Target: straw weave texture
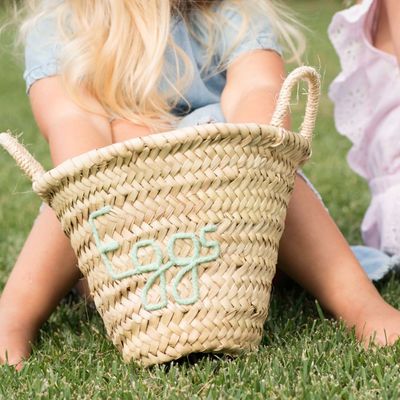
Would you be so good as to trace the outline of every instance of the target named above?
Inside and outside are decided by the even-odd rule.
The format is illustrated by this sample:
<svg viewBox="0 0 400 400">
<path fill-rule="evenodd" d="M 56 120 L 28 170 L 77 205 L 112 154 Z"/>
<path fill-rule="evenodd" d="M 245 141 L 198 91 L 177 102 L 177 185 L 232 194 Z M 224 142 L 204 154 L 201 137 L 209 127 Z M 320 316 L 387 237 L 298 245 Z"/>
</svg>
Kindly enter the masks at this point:
<svg viewBox="0 0 400 400">
<path fill-rule="evenodd" d="M 232 354 L 256 348 L 260 341 L 268 311 L 272 280 L 274 276 L 279 242 L 283 231 L 286 212 L 297 169 L 311 154 L 310 141 L 307 137 L 272 126 L 252 124 L 209 124 L 138 138 L 93 151 L 67 161 L 33 181 L 33 188 L 56 212 L 79 260 L 79 267 L 88 280 L 98 310 L 103 319 L 108 335 L 121 352 L 125 361 L 136 360 L 145 366 L 173 360 L 193 352 L 222 352 Z M 173 253 L 177 261 L 156 278 L 151 286 L 145 289 L 152 272 L 135 273 L 120 279 L 110 276 L 107 262 L 117 276 L 132 270 L 135 262 L 145 266 L 153 265 L 158 256 L 164 267 L 172 257 Z M 183 275 L 182 270 L 194 256 L 196 243 L 201 242 L 198 259 L 213 255 L 212 260 L 200 263 Z M 137 257 L 133 261 L 132 250 L 138 243 L 152 243 L 137 249 Z M 8 139 L 2 133 L 0 142 L 4 147 Z M 144 299 L 151 305 L 161 305 L 150 309 Z M 200 240 L 202 231 L 207 242 Z M 186 303 L 178 299 L 194 299 Z M 93 215 L 106 207 L 106 211 Z M 181 273 L 179 283 L 175 278 Z"/>
</svg>

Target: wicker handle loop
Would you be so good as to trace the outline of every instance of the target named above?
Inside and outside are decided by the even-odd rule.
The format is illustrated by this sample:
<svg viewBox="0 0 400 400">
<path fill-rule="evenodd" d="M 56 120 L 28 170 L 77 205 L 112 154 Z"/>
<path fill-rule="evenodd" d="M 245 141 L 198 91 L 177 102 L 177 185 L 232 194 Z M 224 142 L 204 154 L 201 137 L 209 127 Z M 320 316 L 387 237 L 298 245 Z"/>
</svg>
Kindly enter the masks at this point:
<svg viewBox="0 0 400 400">
<path fill-rule="evenodd" d="M 15 137 L 8 133 L 0 133 L 0 145 L 13 157 L 17 164 L 20 168 L 30 179 L 33 183 L 41 177 L 45 172 L 42 166 L 27 150 Z"/>
<path fill-rule="evenodd" d="M 304 119 L 300 129 L 300 134 L 307 139 L 311 140 L 315 124 L 318 108 L 320 93 L 320 76 L 313 67 L 302 66 L 292 71 L 287 77 L 282 86 L 278 99 L 276 108 L 271 121 L 271 125 L 277 127 L 281 128 L 287 114 L 293 88 L 300 80 L 304 80 L 308 82 L 308 96 Z"/>
</svg>

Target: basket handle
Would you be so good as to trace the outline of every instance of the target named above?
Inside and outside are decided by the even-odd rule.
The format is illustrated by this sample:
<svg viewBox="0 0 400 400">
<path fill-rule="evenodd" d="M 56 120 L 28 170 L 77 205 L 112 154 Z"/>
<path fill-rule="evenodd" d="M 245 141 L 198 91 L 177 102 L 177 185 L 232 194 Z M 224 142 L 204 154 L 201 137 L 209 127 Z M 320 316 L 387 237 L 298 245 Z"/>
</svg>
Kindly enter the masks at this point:
<svg viewBox="0 0 400 400">
<path fill-rule="evenodd" d="M 283 84 L 278 98 L 277 105 L 271 120 L 271 125 L 279 128 L 283 128 L 283 123 L 287 115 L 293 88 L 300 80 L 305 80 L 308 84 L 308 95 L 304 119 L 300 129 L 300 134 L 307 139 L 311 140 L 315 124 L 317 114 L 320 95 L 320 76 L 313 67 L 303 66 L 292 71 L 287 77 Z"/>
<path fill-rule="evenodd" d="M 42 166 L 28 151 L 15 137 L 8 133 L 0 133 L 0 145 L 13 157 L 17 164 L 20 168 L 30 179 L 33 183 L 41 177 L 45 172 L 44 168 Z"/>
</svg>

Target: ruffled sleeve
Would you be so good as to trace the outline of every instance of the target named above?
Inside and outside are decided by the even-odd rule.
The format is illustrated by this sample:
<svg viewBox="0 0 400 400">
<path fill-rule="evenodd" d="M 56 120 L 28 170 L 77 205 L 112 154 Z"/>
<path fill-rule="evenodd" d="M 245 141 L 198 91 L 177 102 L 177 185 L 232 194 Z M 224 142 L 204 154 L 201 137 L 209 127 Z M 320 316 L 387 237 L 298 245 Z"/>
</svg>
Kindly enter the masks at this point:
<svg viewBox="0 0 400 400">
<path fill-rule="evenodd" d="M 329 36 L 340 60 L 342 70 L 330 86 L 329 95 L 334 104 L 335 125 L 338 131 L 349 139 L 353 145 L 348 156 L 348 161 L 352 169 L 365 178 L 369 179 L 378 174 L 385 174 L 384 166 L 375 167 L 372 158 L 377 139 L 382 133 L 381 128 L 393 110 L 398 108 L 398 90 L 399 84 L 397 63 L 394 56 L 377 49 L 373 45 L 371 37 L 378 0 L 365 0 L 361 3 L 335 14 L 329 28 Z M 381 164 L 387 164 L 388 160 L 381 153 L 379 157 Z M 395 129 L 393 125 L 383 136 L 387 137 Z M 398 149 L 395 141 L 391 143 Z"/>
<path fill-rule="evenodd" d="M 366 0 L 361 3 L 350 8 L 336 13 L 333 18 L 328 30 L 329 36 L 339 58 L 342 70 L 330 87 L 329 92 L 329 96 L 335 105 L 335 121 L 337 130 L 342 134 L 348 137 L 354 144 L 358 145 L 362 139 L 365 131 L 365 126 L 368 117 L 371 113 L 369 99 L 369 84 L 365 69 L 365 65 L 370 54 L 365 37 L 366 24 L 368 15 L 374 0 Z"/>
</svg>

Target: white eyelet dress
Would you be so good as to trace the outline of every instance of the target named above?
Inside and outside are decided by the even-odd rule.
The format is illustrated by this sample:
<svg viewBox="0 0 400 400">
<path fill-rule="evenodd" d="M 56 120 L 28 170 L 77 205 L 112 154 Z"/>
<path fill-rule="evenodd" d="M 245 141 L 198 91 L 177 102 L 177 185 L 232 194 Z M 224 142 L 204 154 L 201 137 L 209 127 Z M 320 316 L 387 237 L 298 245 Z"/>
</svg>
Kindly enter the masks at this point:
<svg viewBox="0 0 400 400">
<path fill-rule="evenodd" d="M 342 70 L 330 87 L 329 95 L 335 106 L 335 121 L 337 130 L 352 142 L 352 147 L 348 155 L 348 163 L 353 170 L 367 180 L 371 191 L 372 199 L 361 226 L 362 236 L 366 245 L 379 250 L 388 255 L 400 256 L 400 70 L 395 56 L 384 52 L 374 47 L 372 41 L 372 34 L 376 18 L 378 0 L 365 0 L 361 3 L 335 14 L 329 28 L 329 36 L 339 56 Z M 392 266 L 399 263 L 392 260 Z M 364 251 L 363 257 L 369 257 Z"/>
</svg>

